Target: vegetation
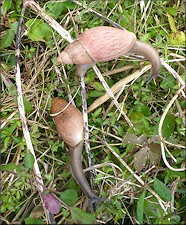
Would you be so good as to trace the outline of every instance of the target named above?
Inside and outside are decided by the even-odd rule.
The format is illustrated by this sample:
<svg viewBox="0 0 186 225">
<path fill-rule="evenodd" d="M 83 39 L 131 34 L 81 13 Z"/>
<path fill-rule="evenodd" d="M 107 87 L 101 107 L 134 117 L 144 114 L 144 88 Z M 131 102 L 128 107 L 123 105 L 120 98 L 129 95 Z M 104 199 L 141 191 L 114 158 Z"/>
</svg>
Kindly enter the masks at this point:
<svg viewBox="0 0 186 225">
<path fill-rule="evenodd" d="M 119 103 L 134 126 L 135 130 L 130 127 L 113 104 L 111 99 L 105 100 L 103 104 L 96 104 L 95 109 L 88 114 L 89 120 L 91 155 L 94 166 L 94 188 L 100 197 L 107 197 L 109 201 L 97 206 L 95 212 L 90 212 L 90 208 L 86 206 L 85 197 L 71 175 L 67 147 L 58 135 L 51 115 L 51 101 L 54 96 L 68 100 L 73 96 L 76 106 L 81 110 L 82 105 L 79 80 L 75 73 L 75 65 L 61 65 L 56 62 L 57 56 L 68 43 L 52 28 L 30 7 L 26 7 L 22 29 L 20 52 L 20 64 L 23 98 L 27 122 L 32 143 L 44 184 L 45 193 L 52 202 L 51 192 L 56 195 L 61 203 L 60 210 L 54 217 L 57 224 L 67 223 L 96 224 L 108 223 L 115 224 L 185 224 L 185 203 L 186 199 L 185 186 L 185 171 L 178 171 L 185 166 L 184 142 L 185 134 L 185 104 L 183 92 L 178 91 L 184 84 L 184 50 L 185 36 L 184 32 L 185 18 L 184 0 L 172 0 L 140 1 L 136 0 L 114 1 L 39 1 L 40 5 L 49 16 L 53 18 L 67 30 L 74 39 L 87 28 L 103 25 L 111 26 L 105 17 L 134 33 L 142 41 L 149 43 L 156 48 L 162 60 L 167 63 L 161 66 L 160 77 L 149 82 L 150 70 L 137 79 L 127 83 L 123 89 L 119 88 L 116 94 Z M 1 177 L 2 181 L 1 192 L 1 219 L 4 224 L 14 223 L 37 224 L 47 224 L 47 217 L 41 204 L 44 199 L 39 192 L 37 177 L 33 171 L 34 156 L 29 150 L 24 134 L 18 106 L 15 70 L 15 54 L 17 30 L 22 8 L 22 0 L 4 0 L 1 7 L 1 86 L 2 92 L 1 99 Z M 97 64 L 110 88 L 122 79 L 144 68 L 149 62 L 134 57 L 124 56 L 116 60 Z M 106 91 L 91 68 L 85 77 L 87 106 L 90 106 L 104 96 Z M 163 147 L 158 136 L 158 126 L 164 112 L 167 112 L 161 130 L 163 138 Z M 88 165 L 87 157 L 84 150 L 83 155 L 83 164 L 86 169 Z M 166 148 L 165 155 L 169 168 L 161 156 L 162 148 Z M 101 14 L 103 18 L 99 17 L 92 9 Z M 180 79 L 171 73 L 177 73 Z M 176 100 L 172 98 L 178 93 Z M 123 68 L 121 72 L 115 69 Z M 171 107 L 167 108 L 172 101 Z"/>
</svg>

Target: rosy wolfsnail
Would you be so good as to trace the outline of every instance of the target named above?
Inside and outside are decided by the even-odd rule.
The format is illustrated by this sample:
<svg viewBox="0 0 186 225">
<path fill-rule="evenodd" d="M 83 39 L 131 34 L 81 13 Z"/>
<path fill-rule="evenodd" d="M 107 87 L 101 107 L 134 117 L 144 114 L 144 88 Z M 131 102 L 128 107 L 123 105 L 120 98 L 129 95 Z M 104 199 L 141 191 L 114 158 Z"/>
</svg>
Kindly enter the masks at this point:
<svg viewBox="0 0 186 225">
<path fill-rule="evenodd" d="M 53 115 L 54 122 L 56 126 L 58 132 L 61 137 L 66 144 L 68 145 L 70 154 L 70 162 L 71 172 L 75 180 L 81 188 L 84 193 L 88 198 L 89 199 L 89 203 L 91 204 L 95 202 L 101 202 L 105 200 L 95 195 L 91 189 L 85 176 L 83 171 L 82 164 L 82 156 L 83 136 L 84 126 L 83 117 L 82 113 L 74 106 L 65 101 L 65 100 L 57 98 L 53 98 L 52 100 L 52 104 L 51 111 Z"/>
<path fill-rule="evenodd" d="M 158 77 L 161 64 L 159 56 L 156 50 L 150 45 L 142 42 L 137 39 L 135 34 L 126 30 L 122 30 L 122 29 L 104 26 L 100 26 L 93 28 L 89 29 L 84 32 L 74 41 L 67 46 L 62 53 L 58 56 L 57 61 L 63 64 L 70 64 L 85 65 L 90 64 L 90 66 L 82 69 L 86 70 L 91 67 L 92 64 L 99 62 L 105 62 L 110 60 L 115 59 L 125 54 L 129 53 L 141 55 L 150 61 L 152 65 L 152 78 Z"/>
</svg>

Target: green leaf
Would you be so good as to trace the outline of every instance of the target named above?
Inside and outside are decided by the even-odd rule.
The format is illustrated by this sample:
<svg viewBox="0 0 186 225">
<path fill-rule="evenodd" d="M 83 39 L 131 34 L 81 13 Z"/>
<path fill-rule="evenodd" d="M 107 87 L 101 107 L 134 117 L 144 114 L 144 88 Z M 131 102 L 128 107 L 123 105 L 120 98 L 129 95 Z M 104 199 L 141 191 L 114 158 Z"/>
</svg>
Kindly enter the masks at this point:
<svg viewBox="0 0 186 225">
<path fill-rule="evenodd" d="M 13 163 L 10 163 L 6 165 L 2 165 L 1 168 L 2 171 L 14 172 L 14 170 L 18 170 L 18 166 Z"/>
<path fill-rule="evenodd" d="M 44 224 L 43 220 L 36 219 L 34 218 L 28 217 L 26 218 L 25 219 L 25 224 Z"/>
<path fill-rule="evenodd" d="M 11 31 L 12 29 L 16 35 L 17 32 L 18 26 L 18 21 L 14 21 L 16 22 L 10 24 Z"/>
<path fill-rule="evenodd" d="M 155 177 L 154 184 L 154 188 L 156 192 L 163 200 L 167 201 L 171 201 L 172 198 L 171 193 L 169 189 L 163 182 L 156 178 Z"/>
<path fill-rule="evenodd" d="M 29 113 L 33 111 L 33 107 L 31 103 L 27 100 L 25 96 L 23 96 L 23 101 L 26 113 Z"/>
<path fill-rule="evenodd" d="M 139 224 L 143 224 L 143 220 L 144 208 L 144 203 L 145 195 L 145 191 L 143 191 L 143 192 L 140 196 L 137 203 L 137 219 L 139 223 Z"/>
<path fill-rule="evenodd" d="M 163 137 L 168 138 L 169 138 L 174 131 L 175 127 L 175 119 L 173 115 L 167 115 L 164 120 L 163 126 L 162 127 L 162 131 Z"/>
<path fill-rule="evenodd" d="M 89 97 L 99 97 L 103 95 L 104 93 L 100 91 L 96 90 L 94 90 L 89 93 Z"/>
<path fill-rule="evenodd" d="M 118 133 L 122 138 L 124 135 L 124 131 L 122 127 L 122 126 L 119 125 L 118 128 Z"/>
<path fill-rule="evenodd" d="M 7 29 L 6 32 L 5 36 L 2 38 L 1 43 L 1 49 L 3 49 L 9 47 L 12 43 L 12 42 L 14 39 L 15 35 L 13 30 L 11 29 Z"/>
<path fill-rule="evenodd" d="M 151 114 L 151 112 L 149 108 L 146 104 L 140 103 L 138 102 L 135 107 L 136 111 L 140 112 L 145 116 L 150 116 Z"/>
<path fill-rule="evenodd" d="M 21 8 L 22 2 L 22 0 L 16 0 L 16 8 L 17 12 L 21 12 L 22 6 Z"/>
<path fill-rule="evenodd" d="M 160 87 L 165 90 L 167 91 L 168 89 L 173 87 L 176 83 L 175 84 L 175 80 L 173 76 L 169 76 L 161 82 Z"/>
<path fill-rule="evenodd" d="M 4 0 L 3 9 L 4 14 L 6 14 L 9 9 L 11 8 L 12 2 L 11 0 Z"/>
<path fill-rule="evenodd" d="M 79 208 L 71 207 L 70 209 L 72 217 L 74 223 L 79 224 L 96 224 L 96 217 L 92 214 L 86 212 Z"/>
<path fill-rule="evenodd" d="M 11 137 L 9 136 L 7 136 L 4 140 L 3 144 L 5 145 L 3 146 L 5 150 L 6 150 L 11 140 Z M 4 151 L 3 150 L 3 152 L 4 152 Z M 1 153 L 2 153 L 2 152 L 1 151 Z"/>
<path fill-rule="evenodd" d="M 44 38 L 48 39 L 52 34 L 52 30 L 50 26 L 46 23 L 43 23 L 41 27 L 41 32 Z"/>
<path fill-rule="evenodd" d="M 175 27 L 175 22 L 172 16 L 168 13 L 167 14 L 170 27 L 173 32 L 177 32 L 176 25 Z"/>
<path fill-rule="evenodd" d="M 29 31 L 28 34 L 29 38 L 33 41 L 44 41 L 43 37 L 44 38 L 47 38 L 51 36 L 52 32 L 52 31 L 51 27 L 47 24 L 41 19 L 31 19 L 26 22 L 26 26 L 29 27 Z"/>
<path fill-rule="evenodd" d="M 140 37 L 140 40 L 143 42 L 148 42 L 151 37 L 151 34 L 149 33 L 148 33 L 144 34 L 144 35 Z"/>
<path fill-rule="evenodd" d="M 95 89 L 103 91 L 105 91 L 105 89 L 101 83 L 99 82 L 94 82 L 93 87 L 94 85 Z"/>
<path fill-rule="evenodd" d="M 46 7 L 48 8 L 47 11 L 48 13 L 49 11 L 50 15 L 53 15 L 51 16 L 56 19 L 61 15 L 59 14 L 64 14 L 68 12 L 68 10 L 72 9 L 76 6 L 73 2 L 69 1 L 65 2 L 57 2 L 53 1 L 53 2 L 47 4 Z"/>
<path fill-rule="evenodd" d="M 73 205 L 77 202 L 78 198 L 78 195 L 76 190 L 72 189 L 68 189 L 60 193 L 60 199 L 65 202 L 68 206 L 75 206 Z"/>
<path fill-rule="evenodd" d="M 33 169 L 33 167 L 35 160 L 33 154 L 29 151 L 27 151 L 24 158 L 24 162 L 26 167 L 30 169 Z"/>
<path fill-rule="evenodd" d="M 176 16 L 177 12 L 176 8 L 171 7 L 167 7 L 169 8 L 166 8 L 167 13 L 169 13 L 171 15 Z"/>
<path fill-rule="evenodd" d="M 155 218 L 157 219 L 162 217 L 164 212 L 162 208 L 161 207 L 161 206 L 155 197 L 151 197 L 144 200 L 144 212 L 146 215 L 146 217 L 151 218 Z"/>
<path fill-rule="evenodd" d="M 98 108 L 92 115 L 94 119 L 95 118 L 99 116 L 100 116 L 100 114 L 102 110 L 102 108 Z"/>
<path fill-rule="evenodd" d="M 15 120 L 14 120 L 12 125 L 8 128 L 9 135 L 12 135 L 15 130 L 18 126 L 18 125 Z"/>
</svg>

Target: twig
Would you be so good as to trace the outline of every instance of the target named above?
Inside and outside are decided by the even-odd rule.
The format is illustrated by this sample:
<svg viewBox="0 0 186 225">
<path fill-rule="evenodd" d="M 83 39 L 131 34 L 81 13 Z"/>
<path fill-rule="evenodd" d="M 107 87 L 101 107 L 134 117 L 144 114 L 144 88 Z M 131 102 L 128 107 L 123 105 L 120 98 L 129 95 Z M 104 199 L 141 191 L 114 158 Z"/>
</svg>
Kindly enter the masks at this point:
<svg viewBox="0 0 186 225">
<path fill-rule="evenodd" d="M 124 71 L 129 70 L 136 67 L 134 64 L 133 65 L 123 66 L 124 67 L 114 69 L 110 71 L 108 71 L 104 73 L 102 73 L 102 76 L 108 76 L 119 73 Z"/>
<path fill-rule="evenodd" d="M 26 141 L 27 147 L 29 150 L 33 155 L 35 160 L 34 167 L 34 171 L 37 176 L 36 177 L 36 181 L 38 178 L 39 182 L 39 183 L 43 184 L 43 180 L 42 180 L 40 171 L 38 166 L 37 161 L 33 147 L 30 136 L 25 115 L 25 111 L 24 106 L 22 93 L 21 82 L 21 76 L 19 63 L 20 51 L 20 42 L 21 30 L 23 19 L 23 17 L 27 6 L 26 2 L 23 6 L 21 14 L 21 19 L 20 17 L 19 25 L 17 33 L 16 42 L 16 79 L 17 91 L 18 97 L 17 95 L 18 103 L 18 107 L 20 115 L 20 118 L 22 123 L 23 133 Z M 42 193 L 43 189 L 42 185 L 38 185 L 39 188 Z"/>
<path fill-rule="evenodd" d="M 162 158 L 165 164 L 170 170 L 177 171 L 184 171 L 185 169 L 186 168 L 181 168 L 177 169 L 173 168 L 168 162 L 165 155 L 165 151 L 164 144 L 165 146 L 164 139 L 162 133 L 162 128 L 164 120 L 170 108 L 174 102 L 178 97 L 179 95 L 185 87 L 185 85 L 182 85 L 166 107 L 161 117 L 158 128 L 158 134 L 159 134 L 161 150 L 162 154 Z"/>
<path fill-rule="evenodd" d="M 15 51 L 16 59 L 16 70 L 15 74 L 16 78 L 17 94 L 18 94 L 17 98 L 18 102 L 18 108 L 20 115 L 20 120 L 21 118 L 23 132 L 27 147 L 27 149 L 31 152 L 33 156 L 35 161 L 33 166 L 33 170 L 35 175 L 35 179 L 37 184 L 37 186 L 41 193 L 44 191 L 43 186 L 43 180 L 40 171 L 35 154 L 35 152 L 32 143 L 29 131 L 27 124 L 27 120 L 25 114 L 25 110 L 23 100 L 22 90 L 21 83 L 21 76 L 19 63 L 20 53 L 21 34 L 21 30 L 23 21 L 24 14 L 27 7 L 27 3 L 26 1 L 23 5 L 19 22 L 16 38 L 16 53 Z M 48 210 L 46 210 L 46 214 L 48 219 L 52 218 L 51 217 Z"/>
<path fill-rule="evenodd" d="M 100 81 L 104 87 L 112 101 L 113 101 L 116 107 L 124 118 L 129 125 L 130 127 L 134 129 L 134 126 L 133 125 L 127 116 L 121 108 L 119 104 L 112 91 L 105 80 L 104 79 L 97 67 L 98 66 L 94 65 L 93 68 Z"/>
</svg>

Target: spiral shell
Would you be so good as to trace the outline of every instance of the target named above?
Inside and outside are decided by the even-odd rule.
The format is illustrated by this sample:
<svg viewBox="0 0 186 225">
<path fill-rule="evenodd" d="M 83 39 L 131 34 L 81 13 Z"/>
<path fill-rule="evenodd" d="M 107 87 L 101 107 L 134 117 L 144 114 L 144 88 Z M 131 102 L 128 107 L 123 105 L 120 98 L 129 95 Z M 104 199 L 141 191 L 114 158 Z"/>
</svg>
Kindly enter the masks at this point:
<svg viewBox="0 0 186 225">
<path fill-rule="evenodd" d="M 74 106 L 70 104 L 69 105 L 63 112 L 62 112 L 58 115 L 53 117 L 57 130 L 59 134 L 65 143 L 70 146 L 73 147 L 80 143 L 83 139 L 83 133 L 84 127 L 83 116 L 81 112 Z M 62 99 L 57 98 L 53 98 L 52 101 L 52 106 L 51 110 L 52 114 L 54 114 L 62 110 L 67 106 L 68 102 Z"/>
<path fill-rule="evenodd" d="M 112 60 L 117 58 L 130 51 L 130 49 L 134 46 L 136 42 L 136 38 L 135 34 L 126 30 L 123 30 L 116 28 L 104 26 L 92 28 L 87 30 L 80 35 L 77 40 L 69 44 L 59 56 L 57 61 L 64 64 L 89 64 L 95 62 L 104 62 Z"/>
</svg>

